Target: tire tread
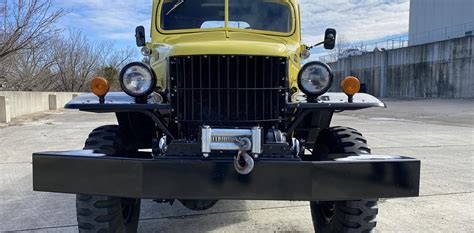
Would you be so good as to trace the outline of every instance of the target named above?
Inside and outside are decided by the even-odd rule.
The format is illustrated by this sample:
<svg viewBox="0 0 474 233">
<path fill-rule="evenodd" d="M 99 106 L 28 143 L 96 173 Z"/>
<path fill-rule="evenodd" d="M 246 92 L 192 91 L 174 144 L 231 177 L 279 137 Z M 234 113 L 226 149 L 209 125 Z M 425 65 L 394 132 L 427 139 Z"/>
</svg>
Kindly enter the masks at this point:
<svg viewBox="0 0 474 233">
<path fill-rule="evenodd" d="M 367 200 L 345 201 L 339 201 L 335 202 L 335 215 L 330 223 L 323 228 L 317 216 L 321 217 L 318 209 L 322 206 L 316 202 L 311 202 L 311 210 L 315 231 L 324 233 L 335 232 L 348 233 L 359 232 L 373 232 L 376 225 L 376 219 L 378 212 L 377 199 L 371 199 Z M 367 146 L 367 141 L 360 132 L 355 129 L 347 127 L 336 126 L 321 131 L 313 150 L 312 160 L 321 160 L 328 159 L 331 154 L 371 154 L 371 149 Z"/>
<path fill-rule="evenodd" d="M 79 232 L 83 233 L 122 232 L 136 232 L 136 227 L 138 224 L 138 217 L 134 220 L 136 225 L 132 226 L 125 226 L 122 215 L 121 198 L 115 197 L 97 196 L 81 194 L 77 194 L 76 199 L 77 219 Z M 96 128 L 92 131 L 85 143 L 84 150 L 94 150 L 99 153 L 116 154 L 127 151 L 126 145 L 123 143 L 125 138 L 119 126 L 115 125 L 107 125 Z M 138 203 L 138 213 L 140 202 Z"/>
</svg>

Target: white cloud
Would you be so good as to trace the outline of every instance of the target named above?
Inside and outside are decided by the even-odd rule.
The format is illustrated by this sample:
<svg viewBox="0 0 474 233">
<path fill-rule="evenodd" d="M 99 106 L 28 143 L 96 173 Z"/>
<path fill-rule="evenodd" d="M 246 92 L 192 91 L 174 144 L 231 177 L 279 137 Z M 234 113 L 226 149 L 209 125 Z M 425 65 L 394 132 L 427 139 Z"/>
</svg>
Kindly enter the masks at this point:
<svg viewBox="0 0 474 233">
<path fill-rule="evenodd" d="M 64 18 L 61 25 L 66 28 L 76 28 L 82 30 L 91 38 L 101 40 L 111 40 L 128 41 L 130 42 L 134 40 L 134 31 L 136 26 L 140 25 L 149 26 L 152 10 L 152 0 L 135 0 L 133 1 L 127 0 L 69 0 L 65 1 L 61 0 L 55 0 L 56 7 L 64 8 L 68 13 Z"/>
<path fill-rule="evenodd" d="M 310 44 L 314 43 L 322 39 L 325 28 L 331 27 L 337 29 L 339 34 L 343 36 L 347 40 L 354 42 L 371 40 L 383 38 L 394 35 L 399 35 L 408 32 L 409 12 L 409 0 L 300 0 L 302 20 L 302 26 L 303 42 Z"/>
</svg>

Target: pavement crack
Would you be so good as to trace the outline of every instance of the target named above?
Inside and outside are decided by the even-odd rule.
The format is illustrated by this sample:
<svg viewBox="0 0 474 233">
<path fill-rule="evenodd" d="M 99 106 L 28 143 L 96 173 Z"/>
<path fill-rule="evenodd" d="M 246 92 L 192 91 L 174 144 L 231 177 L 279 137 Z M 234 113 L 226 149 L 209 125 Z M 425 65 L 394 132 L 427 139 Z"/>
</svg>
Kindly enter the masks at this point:
<svg viewBox="0 0 474 233">
<path fill-rule="evenodd" d="M 416 146 L 403 146 L 385 147 L 372 147 L 372 149 L 390 149 L 407 148 L 434 148 L 451 147 L 455 147 L 470 146 L 474 146 L 474 144 L 460 144 L 458 145 L 434 145 Z"/>
<path fill-rule="evenodd" d="M 5 165 L 20 164 L 30 164 L 33 162 L 29 161 L 27 162 L 23 162 L 19 161 L 21 162 L 0 162 L 0 165 Z"/>
<path fill-rule="evenodd" d="M 12 230 L 0 231 L 1 232 L 9 233 L 12 232 L 23 232 L 36 231 L 43 230 L 54 229 L 58 229 L 72 227 L 76 227 L 79 225 L 62 225 L 60 226 L 43 227 L 33 228 L 26 229 Z"/>
<path fill-rule="evenodd" d="M 467 191 L 463 192 L 456 192 L 448 193 L 432 194 L 421 195 L 418 197 L 426 197 L 441 196 L 456 195 L 469 194 L 474 193 L 474 191 Z"/>
</svg>

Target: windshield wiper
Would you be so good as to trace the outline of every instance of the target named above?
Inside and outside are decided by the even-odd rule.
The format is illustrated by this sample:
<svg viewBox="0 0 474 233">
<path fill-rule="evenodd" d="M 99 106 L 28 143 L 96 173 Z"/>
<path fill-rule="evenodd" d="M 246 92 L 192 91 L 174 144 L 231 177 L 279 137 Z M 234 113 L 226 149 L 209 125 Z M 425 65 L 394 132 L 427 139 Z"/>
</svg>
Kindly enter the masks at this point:
<svg viewBox="0 0 474 233">
<path fill-rule="evenodd" d="M 184 3 L 185 0 L 177 0 L 177 1 L 173 7 L 165 14 L 168 15 L 177 8 L 183 3 Z"/>
</svg>

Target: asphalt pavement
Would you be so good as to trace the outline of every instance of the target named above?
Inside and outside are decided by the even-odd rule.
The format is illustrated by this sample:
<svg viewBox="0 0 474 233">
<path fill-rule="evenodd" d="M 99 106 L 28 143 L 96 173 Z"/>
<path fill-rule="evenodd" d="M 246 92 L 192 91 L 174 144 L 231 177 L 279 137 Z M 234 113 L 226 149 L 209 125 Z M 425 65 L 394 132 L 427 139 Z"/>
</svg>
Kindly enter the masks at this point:
<svg viewBox="0 0 474 233">
<path fill-rule="evenodd" d="M 374 154 L 404 155 L 422 159 L 421 190 L 421 197 L 412 198 L 380 200 L 377 232 L 474 232 L 474 100 L 387 100 L 388 109 L 372 109 L 338 114 L 334 119 L 333 126 L 343 125 L 359 129 L 367 137 Z M 89 132 L 94 128 L 103 125 L 116 123 L 113 114 L 100 115 L 67 110 L 66 111 L 42 113 L 17 119 L 10 125 L 0 125 L 0 232 L 77 232 L 74 195 L 32 192 L 32 175 L 31 154 L 36 151 L 80 149 Z M 168 204 L 157 204 L 145 199 L 142 204 L 139 232 L 240 232 L 313 231 L 308 202 L 238 201 L 221 201 L 213 208 L 204 212 L 189 211 L 176 202 L 172 207 Z"/>
</svg>

